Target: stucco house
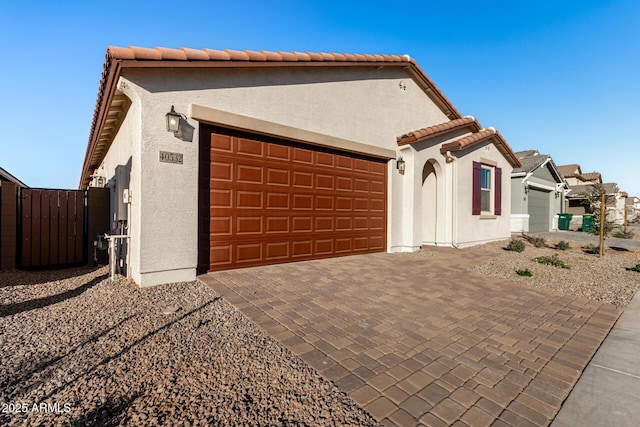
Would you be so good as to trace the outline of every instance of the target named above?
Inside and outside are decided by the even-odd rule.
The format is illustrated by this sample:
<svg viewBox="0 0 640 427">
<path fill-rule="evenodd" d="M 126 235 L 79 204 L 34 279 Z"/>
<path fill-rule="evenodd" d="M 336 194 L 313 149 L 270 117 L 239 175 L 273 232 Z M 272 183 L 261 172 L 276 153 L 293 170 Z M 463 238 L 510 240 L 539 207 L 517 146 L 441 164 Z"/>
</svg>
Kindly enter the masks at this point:
<svg viewBox="0 0 640 427">
<path fill-rule="evenodd" d="M 563 212 L 564 196 L 569 187 L 563 176 L 558 170 L 550 155 L 546 154 L 540 154 L 536 149 L 516 152 L 523 166 L 513 169 L 511 176 L 511 232 L 544 232 L 558 230 L 558 214 Z"/>
<path fill-rule="evenodd" d="M 511 194 L 508 176 L 521 163 L 496 129 L 482 127 L 473 117 L 463 117 L 408 55 L 367 55 L 355 54 L 108 47 L 79 187 L 108 185 L 112 190 L 112 232 L 129 234 L 127 253 L 121 256 L 129 274 L 141 286 L 194 279 L 197 271 L 209 271 L 381 251 L 415 251 L 423 245 L 467 246 L 510 237 Z"/>
</svg>

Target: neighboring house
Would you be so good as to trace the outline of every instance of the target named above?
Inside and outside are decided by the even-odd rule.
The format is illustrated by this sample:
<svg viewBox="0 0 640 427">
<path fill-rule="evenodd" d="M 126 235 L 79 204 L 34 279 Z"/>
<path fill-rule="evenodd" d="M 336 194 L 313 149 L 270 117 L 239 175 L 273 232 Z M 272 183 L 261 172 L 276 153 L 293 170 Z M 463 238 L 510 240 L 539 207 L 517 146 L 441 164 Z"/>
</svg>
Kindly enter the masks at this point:
<svg viewBox="0 0 640 427">
<path fill-rule="evenodd" d="M 463 117 L 409 56 L 318 53 L 108 47 L 79 187 L 107 185 L 113 189 L 112 232 L 128 232 L 127 274 L 142 286 L 195 279 L 196 271 L 209 271 L 363 253 L 414 251 L 425 245 L 466 246 L 507 238 L 510 234 L 511 194 L 508 176 L 521 164 L 502 136 L 493 128 L 483 129 L 473 117 Z M 167 131 L 166 119 L 181 129 Z"/>
<path fill-rule="evenodd" d="M 609 218 L 618 224 L 624 223 L 624 206 L 627 195 L 621 191 L 616 183 L 603 183 L 602 176 L 599 172 L 593 172 L 583 173 L 579 164 L 566 165 L 558 166 L 558 170 L 564 176 L 570 187 L 566 195 L 565 208 L 566 212 L 574 215 L 577 218 L 571 223 L 575 226 L 579 227 L 582 222 L 581 216 L 586 212 L 584 192 L 587 192 L 592 184 L 602 184 L 608 196 L 614 197 L 615 201 L 614 205 L 608 207 L 609 214 Z"/>
<path fill-rule="evenodd" d="M 583 173 L 579 164 L 572 164 L 568 165 L 563 165 L 556 167 L 560 173 L 565 179 L 569 186 L 579 185 L 583 185 L 591 183 L 602 183 L 602 175 L 598 172 L 591 172 Z"/>
<path fill-rule="evenodd" d="M 603 183 L 606 195 L 615 199 L 613 204 L 607 207 L 609 220 L 617 224 L 624 224 L 624 212 L 627 193 L 621 191 L 616 183 Z M 569 191 L 566 196 L 567 200 L 567 212 L 575 215 L 580 216 L 586 213 L 585 204 L 585 198 L 584 194 L 588 192 L 591 184 L 579 185 L 571 186 Z"/>
<path fill-rule="evenodd" d="M 563 213 L 564 195 L 569 186 L 548 154 L 541 154 L 536 150 L 515 152 L 523 166 L 514 169 L 511 175 L 511 232 L 543 232 L 557 230 L 558 213 Z"/>
<path fill-rule="evenodd" d="M 2 182 L 11 182 L 15 184 L 19 187 L 24 187 L 28 188 L 28 186 L 17 178 L 1 167 L 0 168 L 0 187 L 2 184 Z"/>
</svg>

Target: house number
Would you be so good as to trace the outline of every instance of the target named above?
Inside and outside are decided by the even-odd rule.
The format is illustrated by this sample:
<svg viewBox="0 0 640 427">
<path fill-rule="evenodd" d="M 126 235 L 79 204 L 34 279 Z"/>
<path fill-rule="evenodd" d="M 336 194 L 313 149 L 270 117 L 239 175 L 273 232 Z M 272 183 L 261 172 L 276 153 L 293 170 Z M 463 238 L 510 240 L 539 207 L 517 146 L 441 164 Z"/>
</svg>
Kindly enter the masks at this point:
<svg viewBox="0 0 640 427">
<path fill-rule="evenodd" d="M 183 154 L 181 153 L 177 153 L 161 151 L 159 153 L 159 160 L 160 162 L 177 164 L 183 164 Z"/>
</svg>

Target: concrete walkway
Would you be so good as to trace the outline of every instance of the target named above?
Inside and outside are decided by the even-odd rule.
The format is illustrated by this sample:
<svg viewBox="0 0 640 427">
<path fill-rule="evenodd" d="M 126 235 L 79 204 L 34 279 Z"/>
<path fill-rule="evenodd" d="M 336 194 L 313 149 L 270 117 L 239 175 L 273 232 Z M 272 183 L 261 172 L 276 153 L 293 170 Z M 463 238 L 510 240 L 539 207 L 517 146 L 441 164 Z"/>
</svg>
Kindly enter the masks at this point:
<svg viewBox="0 0 640 427">
<path fill-rule="evenodd" d="M 345 392 L 383 424 L 388 426 L 443 425 L 472 426 L 546 426 L 552 421 L 587 365 L 622 312 L 617 307 L 469 273 L 466 269 L 491 259 L 480 247 L 460 250 L 439 248 L 416 254 L 374 254 L 218 272 L 199 276 L 264 330 Z"/>
<path fill-rule="evenodd" d="M 612 426 L 623 427 L 634 427 L 640 425 L 640 293 L 637 293 L 599 349 L 565 402 L 551 427 L 571 427 L 575 426 L 590 427 Z"/>
</svg>

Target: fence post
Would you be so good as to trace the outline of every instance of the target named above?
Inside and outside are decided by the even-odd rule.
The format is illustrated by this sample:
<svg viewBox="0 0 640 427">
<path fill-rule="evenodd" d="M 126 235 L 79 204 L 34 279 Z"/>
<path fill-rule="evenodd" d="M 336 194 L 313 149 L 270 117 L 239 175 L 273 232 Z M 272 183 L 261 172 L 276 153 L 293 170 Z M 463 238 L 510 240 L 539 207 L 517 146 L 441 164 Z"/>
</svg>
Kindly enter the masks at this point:
<svg viewBox="0 0 640 427">
<path fill-rule="evenodd" d="M 17 185 L 11 182 L 4 182 L 0 188 L 0 270 L 12 269 L 16 268 L 17 239 L 17 229 L 18 225 L 17 218 L 17 200 L 18 196 Z"/>
</svg>

